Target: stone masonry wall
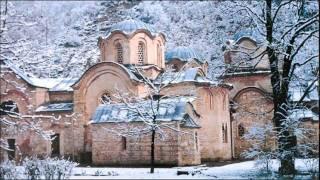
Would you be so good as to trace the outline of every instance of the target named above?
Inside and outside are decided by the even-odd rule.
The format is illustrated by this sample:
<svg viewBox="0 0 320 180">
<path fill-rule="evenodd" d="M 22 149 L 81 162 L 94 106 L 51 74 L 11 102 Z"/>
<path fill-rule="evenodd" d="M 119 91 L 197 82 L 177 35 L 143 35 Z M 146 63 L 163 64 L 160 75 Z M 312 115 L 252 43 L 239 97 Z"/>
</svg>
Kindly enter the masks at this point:
<svg viewBox="0 0 320 180">
<path fill-rule="evenodd" d="M 151 133 L 141 137 L 126 137 L 125 141 L 123 137 L 109 131 L 119 128 L 119 126 L 124 127 L 127 125 L 112 123 L 104 123 L 102 124 L 92 124 L 92 154 L 93 164 L 98 165 L 146 165 L 150 164 L 151 138 Z M 157 134 L 155 142 L 155 163 L 165 165 L 175 165 L 198 164 L 200 163 L 199 156 L 195 157 L 194 151 L 191 150 L 194 145 L 190 142 L 194 139 L 188 140 L 183 136 L 180 136 L 184 138 L 179 139 L 179 132 L 169 129 L 163 129 L 163 139 Z M 136 127 L 137 128 L 141 128 L 144 126 L 138 122 L 130 125 L 128 128 Z M 193 146 L 187 148 L 185 147 L 179 147 L 180 143 L 184 146 L 193 145 Z M 178 124 L 176 124 L 174 128 L 178 128 Z M 182 148 L 183 153 L 178 152 Z"/>
</svg>

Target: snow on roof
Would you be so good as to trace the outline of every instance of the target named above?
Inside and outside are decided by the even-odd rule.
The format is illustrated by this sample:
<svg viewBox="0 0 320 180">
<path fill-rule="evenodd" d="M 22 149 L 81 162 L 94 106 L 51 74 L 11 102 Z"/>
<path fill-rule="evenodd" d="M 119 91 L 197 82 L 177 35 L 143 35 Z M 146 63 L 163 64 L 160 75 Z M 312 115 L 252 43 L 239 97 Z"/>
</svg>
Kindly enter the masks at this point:
<svg viewBox="0 0 320 180">
<path fill-rule="evenodd" d="M 73 109 L 73 103 L 50 103 L 52 104 L 48 104 L 40 106 L 34 111 L 36 112 L 47 112 L 64 111 L 72 111 Z"/>
<path fill-rule="evenodd" d="M 190 61 L 194 59 L 198 60 L 201 64 L 202 63 L 205 61 L 205 58 L 197 51 L 189 47 L 180 46 L 170 50 L 166 51 L 165 56 L 165 60 L 168 62 L 174 59 L 179 59 L 182 61 Z"/>
<path fill-rule="evenodd" d="M 218 84 L 210 80 L 206 77 L 199 74 L 199 69 L 198 67 L 196 68 L 188 68 L 182 71 L 176 72 L 166 72 L 163 74 L 158 76 L 156 80 L 155 79 L 155 83 L 159 84 L 160 83 L 167 84 L 165 83 L 170 83 L 175 84 L 173 83 L 190 82 L 195 82 L 212 84 L 216 85 Z"/>
<path fill-rule="evenodd" d="M 33 84 L 32 85 L 37 87 L 41 87 L 48 88 L 48 89 L 52 88 L 57 85 L 57 84 L 63 80 L 63 78 L 37 78 L 34 77 L 30 78 Z"/>
<path fill-rule="evenodd" d="M 313 112 L 309 109 L 305 108 L 299 108 L 291 110 L 289 117 L 293 119 L 297 119 L 301 120 L 306 119 L 312 119 L 314 121 L 319 121 L 319 115 Z"/>
<path fill-rule="evenodd" d="M 290 97 L 293 102 L 298 102 L 304 94 L 307 88 L 301 85 L 297 85 L 292 87 L 291 87 L 289 91 Z M 310 89 L 308 94 L 304 97 L 303 101 L 305 102 L 314 101 L 318 101 L 319 99 L 318 89 L 318 85 L 317 82 L 315 82 Z M 308 82 L 308 86 L 310 86 L 311 82 Z"/>
<path fill-rule="evenodd" d="M 74 83 L 78 81 L 78 78 L 65 78 L 67 79 L 62 79 L 61 81 L 51 88 L 50 87 L 49 91 L 73 91 L 73 89 L 71 87 Z"/>
<path fill-rule="evenodd" d="M 186 127 L 199 127 L 188 114 L 186 107 L 187 103 L 192 102 L 196 97 L 176 97 L 174 98 L 169 98 L 160 100 L 160 104 L 159 111 L 156 115 L 156 119 L 159 121 L 182 121 Z M 133 110 L 129 110 L 127 105 L 120 103 L 115 104 L 109 104 L 99 105 L 96 110 L 92 118 L 91 123 L 105 123 L 126 122 L 141 121 L 143 120 L 139 114 Z M 150 121 L 153 116 L 152 109 L 151 100 L 146 100 L 144 101 L 131 104 L 141 110 L 141 114 L 142 112 L 144 118 Z M 154 111 L 157 112 L 156 107 L 154 106 Z M 157 102 L 153 101 L 154 104 Z"/>
<path fill-rule="evenodd" d="M 1 67 L 7 68 L 6 67 L 11 69 L 13 72 L 24 80 L 29 84 L 36 87 L 41 87 L 49 89 L 49 91 L 72 91 L 74 90 L 70 87 L 79 79 L 75 78 L 40 78 L 32 77 L 27 75 L 19 68 L 15 66 L 12 62 L 8 61 L 4 61 L 5 63 L 6 64 Z M 131 73 L 132 74 L 130 71 L 129 74 Z"/>
<path fill-rule="evenodd" d="M 160 34 L 165 35 L 161 32 L 158 32 L 151 24 L 145 23 L 139 20 L 129 19 L 117 23 L 111 26 L 110 30 L 108 32 L 107 37 L 111 35 L 113 33 L 111 32 L 120 31 L 126 35 L 130 35 L 139 30 L 144 30 L 148 32 L 153 36 L 157 36 L 155 35 Z"/>
<path fill-rule="evenodd" d="M 11 69 L 13 72 L 24 80 L 29 84 L 36 87 L 41 87 L 50 89 L 51 88 L 58 84 L 59 82 L 63 80 L 63 78 L 38 78 L 29 76 L 24 73 L 21 69 L 17 67 L 11 62 L 6 60 L 5 63 L 5 65 L 1 67 L 6 67 Z"/>
<path fill-rule="evenodd" d="M 264 41 L 264 37 L 255 29 L 245 29 L 247 30 L 243 30 L 238 32 L 234 34 L 233 38 L 234 42 L 235 40 L 236 42 L 245 37 L 245 38 L 249 38 L 253 40 L 258 43 L 262 43 Z"/>
<path fill-rule="evenodd" d="M 272 72 L 269 70 L 251 70 L 253 69 L 248 70 L 244 69 L 243 71 L 240 67 L 238 71 L 234 71 L 226 72 L 224 75 L 224 77 L 237 76 L 245 76 L 249 75 L 264 74 L 268 74 Z"/>
</svg>

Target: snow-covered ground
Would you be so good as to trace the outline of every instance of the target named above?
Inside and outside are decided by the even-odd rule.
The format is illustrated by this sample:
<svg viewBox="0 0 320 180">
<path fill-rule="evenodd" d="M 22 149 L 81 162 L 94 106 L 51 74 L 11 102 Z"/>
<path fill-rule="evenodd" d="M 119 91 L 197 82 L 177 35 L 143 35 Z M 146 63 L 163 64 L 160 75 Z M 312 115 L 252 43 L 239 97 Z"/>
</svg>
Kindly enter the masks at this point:
<svg viewBox="0 0 320 180">
<path fill-rule="evenodd" d="M 245 161 L 247 162 L 236 163 L 222 166 L 218 167 L 206 167 L 205 165 L 199 166 L 184 167 L 164 168 L 156 168 L 154 174 L 149 174 L 150 168 L 109 168 L 111 167 L 103 168 L 78 167 L 73 170 L 73 176 L 71 176 L 71 179 L 200 179 L 198 178 L 205 179 L 235 179 L 262 178 L 266 178 L 268 177 L 258 176 L 259 172 L 257 165 L 254 161 Z M 296 169 L 300 172 L 305 172 L 310 169 L 305 160 L 297 159 L 296 162 Z M 177 170 L 182 170 L 190 172 L 189 175 L 177 175 Z M 279 166 L 278 162 L 274 160 L 272 163 L 272 170 L 276 170 Z M 296 179 L 306 179 L 310 178 L 310 176 L 300 176 Z M 318 162 L 318 158 L 315 164 L 318 167 L 314 167 L 315 169 L 319 169 Z"/>
</svg>

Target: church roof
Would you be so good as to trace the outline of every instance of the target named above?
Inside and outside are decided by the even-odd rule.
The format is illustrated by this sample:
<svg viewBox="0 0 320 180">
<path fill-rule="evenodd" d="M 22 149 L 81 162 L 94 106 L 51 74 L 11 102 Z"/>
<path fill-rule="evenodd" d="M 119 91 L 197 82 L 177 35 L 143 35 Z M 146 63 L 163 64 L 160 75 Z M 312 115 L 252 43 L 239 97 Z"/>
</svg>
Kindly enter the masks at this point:
<svg viewBox="0 0 320 180">
<path fill-rule="evenodd" d="M 166 51 L 165 55 L 165 59 L 168 63 L 169 62 L 174 59 L 180 59 L 182 61 L 189 61 L 195 59 L 201 62 L 202 64 L 205 60 L 204 57 L 198 52 L 195 50 L 189 47 L 180 46 L 170 50 Z"/>
<path fill-rule="evenodd" d="M 67 81 L 70 79 L 60 78 L 41 78 L 33 77 L 28 75 L 15 65 L 10 61 L 6 60 L 5 62 L 4 60 L 4 65 L 1 65 L 2 68 L 8 68 L 14 72 L 14 73 L 25 81 L 29 84 L 35 87 L 40 87 L 49 89 L 53 88 L 56 90 L 60 90 L 59 89 L 57 86 L 63 82 Z M 73 90 L 70 88 L 71 84 L 69 87 L 64 87 L 64 89 Z M 55 86 L 56 88 L 54 88 Z"/>
<path fill-rule="evenodd" d="M 128 35 L 133 33 L 138 30 L 145 30 L 152 34 L 152 35 L 156 35 L 157 33 L 157 31 L 153 28 L 151 24 L 148 24 L 143 22 L 139 20 L 128 19 L 130 20 L 125 20 L 117 23 L 111 26 L 109 33 L 111 33 L 115 31 L 119 31 L 123 32 L 123 33 Z"/>
<path fill-rule="evenodd" d="M 96 123 L 106 123 L 129 122 L 139 122 L 151 120 L 153 116 L 151 105 L 152 100 L 141 101 L 136 103 L 130 104 L 140 110 L 140 113 L 143 114 L 143 117 L 137 112 L 133 109 L 122 103 L 113 104 L 109 104 L 99 105 L 96 110 L 92 118 L 91 123 L 95 124 Z M 187 103 L 191 102 L 196 98 L 192 97 L 177 97 L 173 98 L 162 99 L 160 102 L 159 112 L 155 114 L 158 121 L 182 121 L 185 127 L 199 127 L 187 113 Z M 154 107 L 154 111 L 157 112 L 155 105 Z M 157 103 L 153 102 L 155 104 Z"/>
<path fill-rule="evenodd" d="M 306 87 L 299 84 L 297 84 L 297 85 L 290 88 L 289 90 L 290 100 L 294 102 L 298 102 L 306 92 Z M 303 100 L 304 102 L 317 101 L 319 100 L 318 91 L 319 86 L 317 80 L 311 87 L 306 95 Z M 308 84 L 306 85 L 310 86 L 312 82 L 310 81 L 306 83 Z"/>
<path fill-rule="evenodd" d="M 244 38 L 248 38 L 256 42 L 257 43 L 262 43 L 264 41 L 264 37 L 255 29 L 245 29 L 247 30 L 242 30 L 234 34 L 233 39 L 234 41 L 238 42 L 242 39 Z"/>
<path fill-rule="evenodd" d="M 62 103 L 56 103 L 46 104 L 38 107 L 35 111 L 36 112 L 49 112 L 66 111 L 72 111 L 73 109 L 73 103 L 66 103 L 60 102 Z"/>
<path fill-rule="evenodd" d="M 301 120 L 310 119 L 314 121 L 319 121 L 319 115 L 311 111 L 310 109 L 306 108 L 295 108 L 297 109 L 290 110 L 290 115 L 288 116 L 292 119 L 294 119 Z"/>
<path fill-rule="evenodd" d="M 175 84 L 173 83 L 191 82 L 202 83 L 206 83 L 214 85 L 216 85 L 218 84 L 214 82 L 209 79 L 205 76 L 200 73 L 199 70 L 201 68 L 195 67 L 197 68 L 187 68 L 178 72 L 166 72 L 161 75 L 159 75 L 155 81 L 155 83 L 161 83 L 165 84 L 168 83 Z"/>
</svg>

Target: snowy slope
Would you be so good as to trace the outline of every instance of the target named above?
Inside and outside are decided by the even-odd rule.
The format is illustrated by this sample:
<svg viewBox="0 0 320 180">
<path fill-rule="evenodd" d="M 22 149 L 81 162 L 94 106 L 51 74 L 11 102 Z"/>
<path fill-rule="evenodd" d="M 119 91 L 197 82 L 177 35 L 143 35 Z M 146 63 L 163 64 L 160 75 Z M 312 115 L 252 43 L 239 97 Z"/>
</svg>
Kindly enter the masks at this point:
<svg viewBox="0 0 320 180">
<path fill-rule="evenodd" d="M 254 161 L 245 161 L 247 162 L 236 163 L 223 166 L 219 167 L 211 167 L 199 166 L 185 167 L 163 168 L 156 168 L 154 174 L 149 174 L 150 168 L 89 168 L 90 167 L 82 168 L 75 168 L 73 171 L 73 176 L 71 176 L 71 179 L 200 179 L 254 179 L 258 178 L 261 179 L 272 178 L 276 178 L 276 174 L 268 177 L 264 176 L 259 176 L 259 170 L 256 165 Z M 296 159 L 296 169 L 300 172 L 304 172 L 309 170 L 306 160 L 300 159 Z M 274 160 L 272 164 L 272 169 L 273 171 L 277 170 L 279 166 L 278 162 Z M 191 173 L 188 175 L 177 175 L 177 170 L 183 170 Z M 307 179 L 311 177 L 305 176 L 296 176 L 296 179 Z M 318 160 L 315 160 L 315 169 L 318 169 Z"/>
</svg>

